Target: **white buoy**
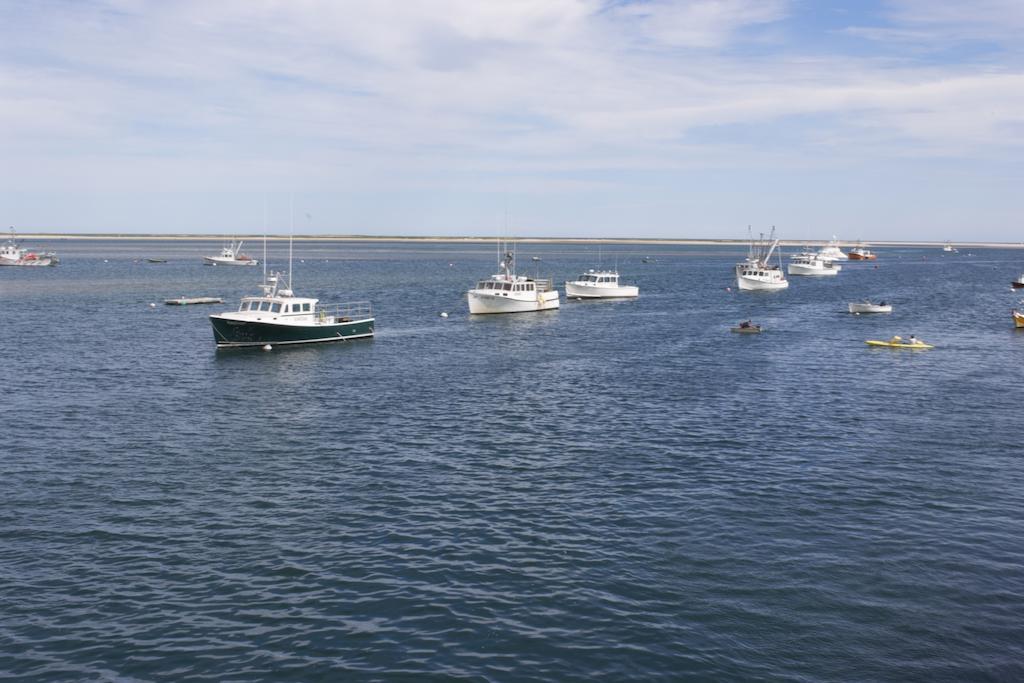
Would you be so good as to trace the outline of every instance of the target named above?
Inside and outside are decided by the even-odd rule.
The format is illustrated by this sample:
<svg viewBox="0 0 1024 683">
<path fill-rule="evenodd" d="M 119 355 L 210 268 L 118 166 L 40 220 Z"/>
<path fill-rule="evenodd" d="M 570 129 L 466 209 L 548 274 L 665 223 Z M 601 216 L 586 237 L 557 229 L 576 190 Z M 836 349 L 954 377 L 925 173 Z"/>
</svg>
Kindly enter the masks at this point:
<svg viewBox="0 0 1024 683">
<path fill-rule="evenodd" d="M 262 347 L 262 350 L 267 351 L 271 351 L 273 347 L 269 344 L 267 344 Z"/>
<path fill-rule="evenodd" d="M 441 312 L 440 315 L 441 318 L 448 318 L 448 313 L 446 312 Z"/>
<path fill-rule="evenodd" d="M 151 308 L 155 308 L 156 306 L 156 304 L 154 303 L 150 303 L 149 306 Z"/>
</svg>

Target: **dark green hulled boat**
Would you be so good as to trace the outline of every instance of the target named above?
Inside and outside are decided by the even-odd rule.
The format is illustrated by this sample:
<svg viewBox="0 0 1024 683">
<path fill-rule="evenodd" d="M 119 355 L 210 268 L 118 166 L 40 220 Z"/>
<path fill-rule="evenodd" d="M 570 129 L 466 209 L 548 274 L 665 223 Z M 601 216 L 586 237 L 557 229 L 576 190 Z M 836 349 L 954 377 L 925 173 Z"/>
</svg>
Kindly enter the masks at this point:
<svg viewBox="0 0 1024 683">
<path fill-rule="evenodd" d="M 355 302 L 333 305 L 321 305 L 317 299 L 295 297 L 290 288 L 279 288 L 280 274 L 272 274 L 261 287 L 263 295 L 243 298 L 237 311 L 227 312 L 210 316 L 217 347 L 240 347 L 344 341 L 373 336 L 375 323 L 370 302 Z"/>
</svg>

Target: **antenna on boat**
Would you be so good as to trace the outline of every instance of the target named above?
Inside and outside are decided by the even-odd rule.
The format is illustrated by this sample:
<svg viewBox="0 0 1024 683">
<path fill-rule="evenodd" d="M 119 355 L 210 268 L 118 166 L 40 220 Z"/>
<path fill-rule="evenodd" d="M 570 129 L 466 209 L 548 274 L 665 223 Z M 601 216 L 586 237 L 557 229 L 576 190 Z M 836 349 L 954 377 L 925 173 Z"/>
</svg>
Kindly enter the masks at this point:
<svg viewBox="0 0 1024 683">
<path fill-rule="evenodd" d="M 267 198 L 264 196 L 263 219 L 263 279 L 266 283 L 267 275 L 267 239 L 268 217 L 268 207 Z"/>
<path fill-rule="evenodd" d="M 293 277 L 292 273 L 293 267 L 293 244 L 292 246 L 294 229 L 294 192 L 290 196 L 290 223 L 289 246 L 288 284 L 288 289 L 293 289 Z"/>
</svg>

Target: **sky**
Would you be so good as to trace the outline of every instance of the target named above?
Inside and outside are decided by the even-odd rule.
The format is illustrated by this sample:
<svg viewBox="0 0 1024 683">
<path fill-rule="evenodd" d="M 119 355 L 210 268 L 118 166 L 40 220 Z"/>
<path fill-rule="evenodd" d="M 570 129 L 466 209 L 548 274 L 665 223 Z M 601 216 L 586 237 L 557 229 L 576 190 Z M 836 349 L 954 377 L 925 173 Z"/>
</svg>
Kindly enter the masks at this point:
<svg viewBox="0 0 1024 683">
<path fill-rule="evenodd" d="M 238 233 L 315 234 L 698 238 L 739 238 L 775 226 L 783 239 L 1024 241 L 1024 1 L 869 0 L 838 2 L 794 0 L 0 0 L 0 223 L 25 232 Z"/>
</svg>

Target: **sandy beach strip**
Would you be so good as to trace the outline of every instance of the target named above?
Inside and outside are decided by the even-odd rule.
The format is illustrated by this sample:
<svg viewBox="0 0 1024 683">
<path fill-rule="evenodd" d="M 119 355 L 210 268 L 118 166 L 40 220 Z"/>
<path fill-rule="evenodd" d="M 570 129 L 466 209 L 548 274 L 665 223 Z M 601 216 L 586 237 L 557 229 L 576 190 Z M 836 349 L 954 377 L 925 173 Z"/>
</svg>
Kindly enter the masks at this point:
<svg viewBox="0 0 1024 683">
<path fill-rule="evenodd" d="M 220 242 L 240 239 L 251 243 L 263 241 L 264 235 L 174 234 L 132 233 L 74 233 L 40 232 L 36 233 L 19 233 L 17 238 L 31 241 L 54 240 L 182 241 L 199 241 Z M 598 244 L 642 246 L 747 246 L 750 239 L 736 239 L 596 238 L 542 237 L 512 237 L 507 240 L 520 244 L 594 245 Z M 324 234 L 320 235 L 294 235 L 296 241 L 382 243 L 419 243 L 494 244 L 496 237 L 465 236 L 384 236 Z M 892 247 L 942 248 L 948 241 L 858 241 L 838 241 L 839 246 L 845 248 L 864 246 L 877 248 Z M 1023 249 L 1024 242 L 971 242 L 951 242 L 955 248 L 990 248 Z M 780 244 L 785 247 L 822 246 L 828 244 L 828 240 L 781 240 Z M 266 239 L 271 242 L 288 241 L 288 235 L 267 235 Z"/>
</svg>

